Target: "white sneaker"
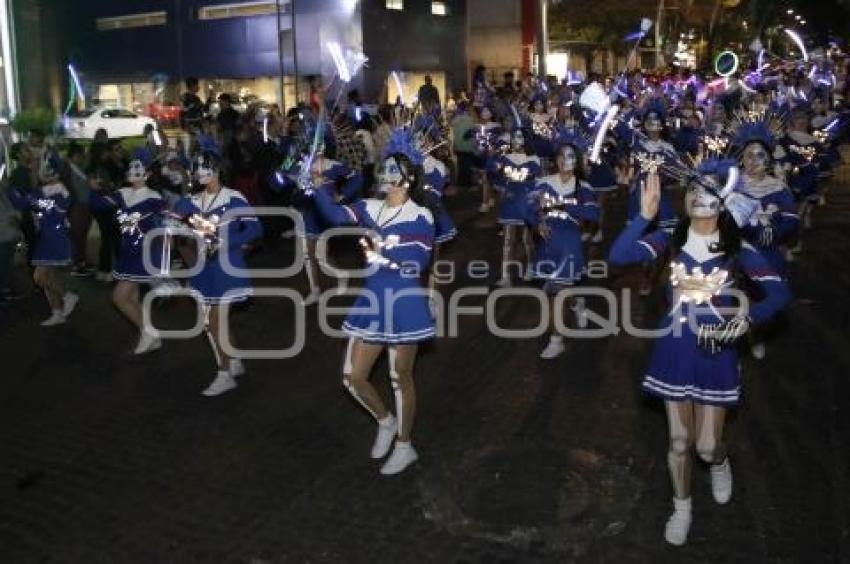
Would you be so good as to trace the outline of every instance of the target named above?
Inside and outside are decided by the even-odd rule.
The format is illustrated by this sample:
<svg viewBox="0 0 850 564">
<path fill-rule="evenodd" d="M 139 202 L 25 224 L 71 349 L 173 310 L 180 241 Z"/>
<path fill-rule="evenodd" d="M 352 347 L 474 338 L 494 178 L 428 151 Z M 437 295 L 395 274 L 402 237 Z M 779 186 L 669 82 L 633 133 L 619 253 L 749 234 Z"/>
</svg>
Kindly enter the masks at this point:
<svg viewBox="0 0 850 564">
<path fill-rule="evenodd" d="M 140 335 L 138 343 L 134 351 L 134 355 L 140 355 L 160 349 L 162 345 L 162 340 L 143 330 Z"/>
<path fill-rule="evenodd" d="M 711 465 L 710 470 L 712 493 L 715 500 L 718 504 L 726 504 L 731 498 L 733 486 L 733 479 L 731 469 L 728 457 L 720 464 Z"/>
<path fill-rule="evenodd" d="M 79 300 L 79 296 L 77 294 L 70 292 L 66 292 L 63 298 L 63 302 L 62 315 L 67 318 L 74 310 Z"/>
<path fill-rule="evenodd" d="M 586 242 L 590 241 L 591 237 L 590 233 L 584 232 L 581 235 L 581 240 L 582 242 Z"/>
<path fill-rule="evenodd" d="M 604 235 L 602 230 L 600 229 L 595 233 L 591 239 L 591 243 L 596 244 L 602 243 L 604 239 Z"/>
<path fill-rule="evenodd" d="M 60 310 L 54 310 L 49 318 L 41 323 L 41 327 L 50 327 L 63 324 L 67 321 L 65 317 Z"/>
<path fill-rule="evenodd" d="M 559 335 L 552 335 L 546 348 L 541 352 L 540 357 L 541 359 L 550 360 L 560 356 L 565 350 L 564 337 Z"/>
<path fill-rule="evenodd" d="M 321 295 L 321 291 L 317 288 L 313 288 L 310 292 L 303 300 L 302 303 L 303 306 L 310 306 L 315 304 L 318 302 Z"/>
<path fill-rule="evenodd" d="M 504 276 L 498 280 L 495 284 L 498 287 L 505 288 L 509 288 L 512 286 L 512 282 L 510 278 Z"/>
<path fill-rule="evenodd" d="M 691 502 L 691 498 L 681 500 L 674 497 L 674 511 L 666 523 L 664 536 L 666 541 L 671 544 L 677 546 L 681 546 L 686 543 L 692 519 Z"/>
<path fill-rule="evenodd" d="M 371 459 L 379 459 L 385 457 L 392 446 L 398 427 L 397 421 L 394 416 L 390 414 L 386 417 L 384 421 L 379 421 L 377 426 L 378 428 L 375 440 L 371 450 Z"/>
<path fill-rule="evenodd" d="M 230 358 L 229 363 L 228 370 L 231 376 L 234 378 L 244 375 L 246 371 L 244 365 L 240 359 L 234 358 Z"/>
<path fill-rule="evenodd" d="M 202 395 L 209 397 L 217 396 L 230 390 L 238 385 L 228 371 L 219 370 L 215 379 L 202 393 Z"/>
<path fill-rule="evenodd" d="M 582 329 L 586 328 L 588 324 L 587 315 L 586 303 L 584 297 L 577 297 L 576 300 L 575 305 L 570 308 L 574 313 L 576 317 L 577 326 Z"/>
<path fill-rule="evenodd" d="M 391 455 L 379 471 L 383 475 L 394 475 L 403 471 L 418 459 L 418 455 L 410 443 L 404 443 L 397 441 Z"/>
<path fill-rule="evenodd" d="M 751 346 L 751 353 L 753 357 L 757 360 L 763 360 L 766 355 L 766 349 L 764 343 L 756 343 Z"/>
</svg>

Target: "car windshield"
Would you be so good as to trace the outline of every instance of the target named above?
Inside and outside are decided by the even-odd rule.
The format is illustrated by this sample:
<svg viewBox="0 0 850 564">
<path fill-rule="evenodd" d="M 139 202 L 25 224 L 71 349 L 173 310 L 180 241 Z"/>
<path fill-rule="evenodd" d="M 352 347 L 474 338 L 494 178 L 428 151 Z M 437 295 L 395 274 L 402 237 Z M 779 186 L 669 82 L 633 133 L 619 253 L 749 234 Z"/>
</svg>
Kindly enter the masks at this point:
<svg viewBox="0 0 850 564">
<path fill-rule="evenodd" d="M 81 110 L 75 109 L 70 111 L 67 115 L 70 117 L 76 117 L 85 118 L 90 116 L 94 113 L 95 109 L 85 109 Z"/>
<path fill-rule="evenodd" d="M 133 118 L 138 117 L 133 113 L 124 109 L 114 108 L 110 108 L 112 109 L 107 109 L 102 112 L 101 116 L 105 118 Z"/>
</svg>

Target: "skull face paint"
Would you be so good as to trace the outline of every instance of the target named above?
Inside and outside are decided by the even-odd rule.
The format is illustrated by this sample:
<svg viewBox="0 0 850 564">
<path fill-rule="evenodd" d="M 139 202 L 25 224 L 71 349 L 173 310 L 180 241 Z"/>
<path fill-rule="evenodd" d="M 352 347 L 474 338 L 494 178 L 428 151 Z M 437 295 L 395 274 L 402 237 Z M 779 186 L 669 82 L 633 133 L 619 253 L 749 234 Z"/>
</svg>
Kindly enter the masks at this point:
<svg viewBox="0 0 850 564">
<path fill-rule="evenodd" d="M 657 133 L 662 131 L 662 122 L 659 114 L 655 112 L 649 112 L 646 117 L 644 121 L 644 128 L 647 133 Z"/>
<path fill-rule="evenodd" d="M 685 198 L 685 208 L 688 216 L 694 219 L 705 219 L 719 216 L 721 209 L 721 202 L 715 192 L 697 182 L 692 182 L 689 186 Z M 714 187 L 716 183 L 713 178 L 703 178 L 702 181 L 712 185 Z"/>
<path fill-rule="evenodd" d="M 405 186 L 406 182 L 404 174 L 395 158 L 390 157 L 385 160 L 378 175 L 379 190 L 383 193 Z"/>
<path fill-rule="evenodd" d="M 147 175 L 144 164 L 139 159 L 135 159 L 130 162 L 126 177 L 127 181 L 131 184 L 139 184 L 145 182 Z"/>
<path fill-rule="evenodd" d="M 484 123 L 489 122 L 492 120 L 492 112 L 487 108 L 483 108 L 480 113 L 481 119 Z"/>
<path fill-rule="evenodd" d="M 209 158 L 203 156 L 199 156 L 195 161 L 194 175 L 200 185 L 207 185 L 217 177 L 218 173 L 217 167 L 211 161 Z"/>
<path fill-rule="evenodd" d="M 566 145 L 560 150 L 558 157 L 558 165 L 560 170 L 564 172 L 576 170 L 577 160 L 577 156 L 575 150 L 572 146 Z"/>
<path fill-rule="evenodd" d="M 750 176 L 759 176 L 765 174 L 767 170 L 769 156 L 767 151 L 761 143 L 754 142 L 747 145 L 744 151 L 742 162 L 745 173 Z"/>
<path fill-rule="evenodd" d="M 524 151 L 525 147 L 525 142 L 523 134 L 521 131 L 517 131 L 512 134 L 511 139 L 511 148 L 512 152 L 520 152 Z"/>
</svg>

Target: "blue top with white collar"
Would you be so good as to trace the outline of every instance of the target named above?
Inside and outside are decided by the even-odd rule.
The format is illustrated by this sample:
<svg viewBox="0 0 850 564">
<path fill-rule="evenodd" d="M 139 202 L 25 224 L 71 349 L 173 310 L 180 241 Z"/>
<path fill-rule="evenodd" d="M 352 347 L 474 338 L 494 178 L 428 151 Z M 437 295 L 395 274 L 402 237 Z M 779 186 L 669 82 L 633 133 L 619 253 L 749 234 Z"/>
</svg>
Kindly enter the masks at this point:
<svg viewBox="0 0 850 564">
<path fill-rule="evenodd" d="M 199 256 L 199 260 L 205 260 L 202 269 L 191 280 L 192 287 L 200 293 L 203 303 L 210 305 L 236 302 L 246 300 L 252 293 L 251 279 L 246 267 L 241 246 L 262 236 L 262 226 L 244 196 L 238 191 L 222 186 L 216 193 L 209 193 L 205 191 L 180 199 L 175 206 L 175 213 L 184 218 L 199 217 L 212 222 L 218 226 L 216 230 L 220 243 L 218 251 L 205 257 Z M 229 262 L 230 268 L 225 269 L 225 261 Z M 202 249 L 198 255 L 204 254 Z"/>
<path fill-rule="evenodd" d="M 139 188 L 125 187 L 107 194 L 91 191 L 89 198 L 90 205 L 96 210 L 115 209 L 121 236 L 119 253 L 113 269 L 113 275 L 116 279 L 137 282 L 148 282 L 159 275 L 162 259 L 161 237 L 151 241 L 150 260 L 152 272 L 145 268 L 143 253 L 145 236 L 152 229 L 161 225 L 162 213 L 166 207 L 166 202 L 159 193 L 146 186 Z"/>
<path fill-rule="evenodd" d="M 410 200 L 397 207 L 387 207 L 385 200 L 373 199 L 361 200 L 347 206 L 336 204 L 325 190 L 316 190 L 314 199 L 321 214 L 331 225 L 356 225 L 374 231 L 379 238 L 372 243 L 376 247 L 366 252 L 371 271 L 362 290 L 343 324 L 344 331 L 365 341 L 389 344 L 414 343 L 435 337 L 435 324 L 429 307 L 427 289 L 422 287 L 422 278 L 430 263 L 434 238 L 434 219 L 430 211 Z"/>
<path fill-rule="evenodd" d="M 791 297 L 787 285 L 753 246 L 745 243 L 734 258 L 714 251 L 712 245 L 719 243 L 719 232 L 709 235 L 701 235 L 691 230 L 683 247 L 672 258 L 667 294 L 671 308 L 659 325 L 664 331 L 656 340 L 649 367 L 643 380 L 642 387 L 645 392 L 668 401 L 692 401 L 697 403 L 722 406 L 736 405 L 740 394 L 740 378 L 736 348 L 728 346 L 715 355 L 698 346 L 696 328 L 702 324 L 717 324 L 731 315 L 720 310 L 737 305 L 732 291 L 740 274 L 760 286 L 764 296 L 758 303 L 749 304 L 746 313 L 754 322 L 762 322 L 770 318 L 789 302 Z M 622 265 L 655 261 L 666 255 L 671 236 L 663 229 L 644 235 L 650 222 L 638 215 L 626 228 L 612 246 L 609 259 L 612 264 Z"/>
<path fill-rule="evenodd" d="M 30 191 L 26 191 L 13 187 L 9 193 L 9 199 L 13 206 L 22 211 L 31 211 L 37 232 L 37 237 L 32 254 L 31 262 L 32 266 L 64 266 L 71 263 L 71 247 L 68 231 L 67 214 L 71 204 L 71 194 L 61 182 L 45 185 Z"/>
</svg>

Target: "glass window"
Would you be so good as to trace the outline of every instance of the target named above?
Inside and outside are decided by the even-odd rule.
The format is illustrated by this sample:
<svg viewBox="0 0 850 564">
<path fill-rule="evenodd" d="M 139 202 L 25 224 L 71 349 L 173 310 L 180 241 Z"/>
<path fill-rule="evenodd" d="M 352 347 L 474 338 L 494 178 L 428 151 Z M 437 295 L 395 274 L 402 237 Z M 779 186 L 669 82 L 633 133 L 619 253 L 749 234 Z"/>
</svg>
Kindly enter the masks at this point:
<svg viewBox="0 0 850 564">
<path fill-rule="evenodd" d="M 68 112 L 68 117 L 81 118 L 86 118 L 90 116 L 94 113 L 95 109 L 86 109 L 82 110 L 74 108 Z"/>
<path fill-rule="evenodd" d="M 121 109 L 110 109 L 108 110 L 104 110 L 101 114 L 102 117 L 107 118 L 136 118 L 137 116 L 131 112 Z"/>
<path fill-rule="evenodd" d="M 122 29 L 165 25 L 167 22 L 167 15 L 166 11 L 158 11 L 113 17 L 104 17 L 96 19 L 96 29 L 100 31 L 117 30 Z"/>
<path fill-rule="evenodd" d="M 449 14 L 447 3 L 443 1 L 431 1 L 431 13 L 434 15 L 445 16 Z"/>
<path fill-rule="evenodd" d="M 277 0 L 254 0 L 242 2 L 204 6 L 198 9 L 198 17 L 202 20 L 209 20 L 256 16 L 272 15 L 276 14 Z M 281 13 L 285 14 L 289 13 L 290 4 L 289 0 L 281 0 L 280 5 Z"/>
<path fill-rule="evenodd" d="M 395 10 L 404 10 L 404 0 L 386 0 L 386 9 Z"/>
</svg>

